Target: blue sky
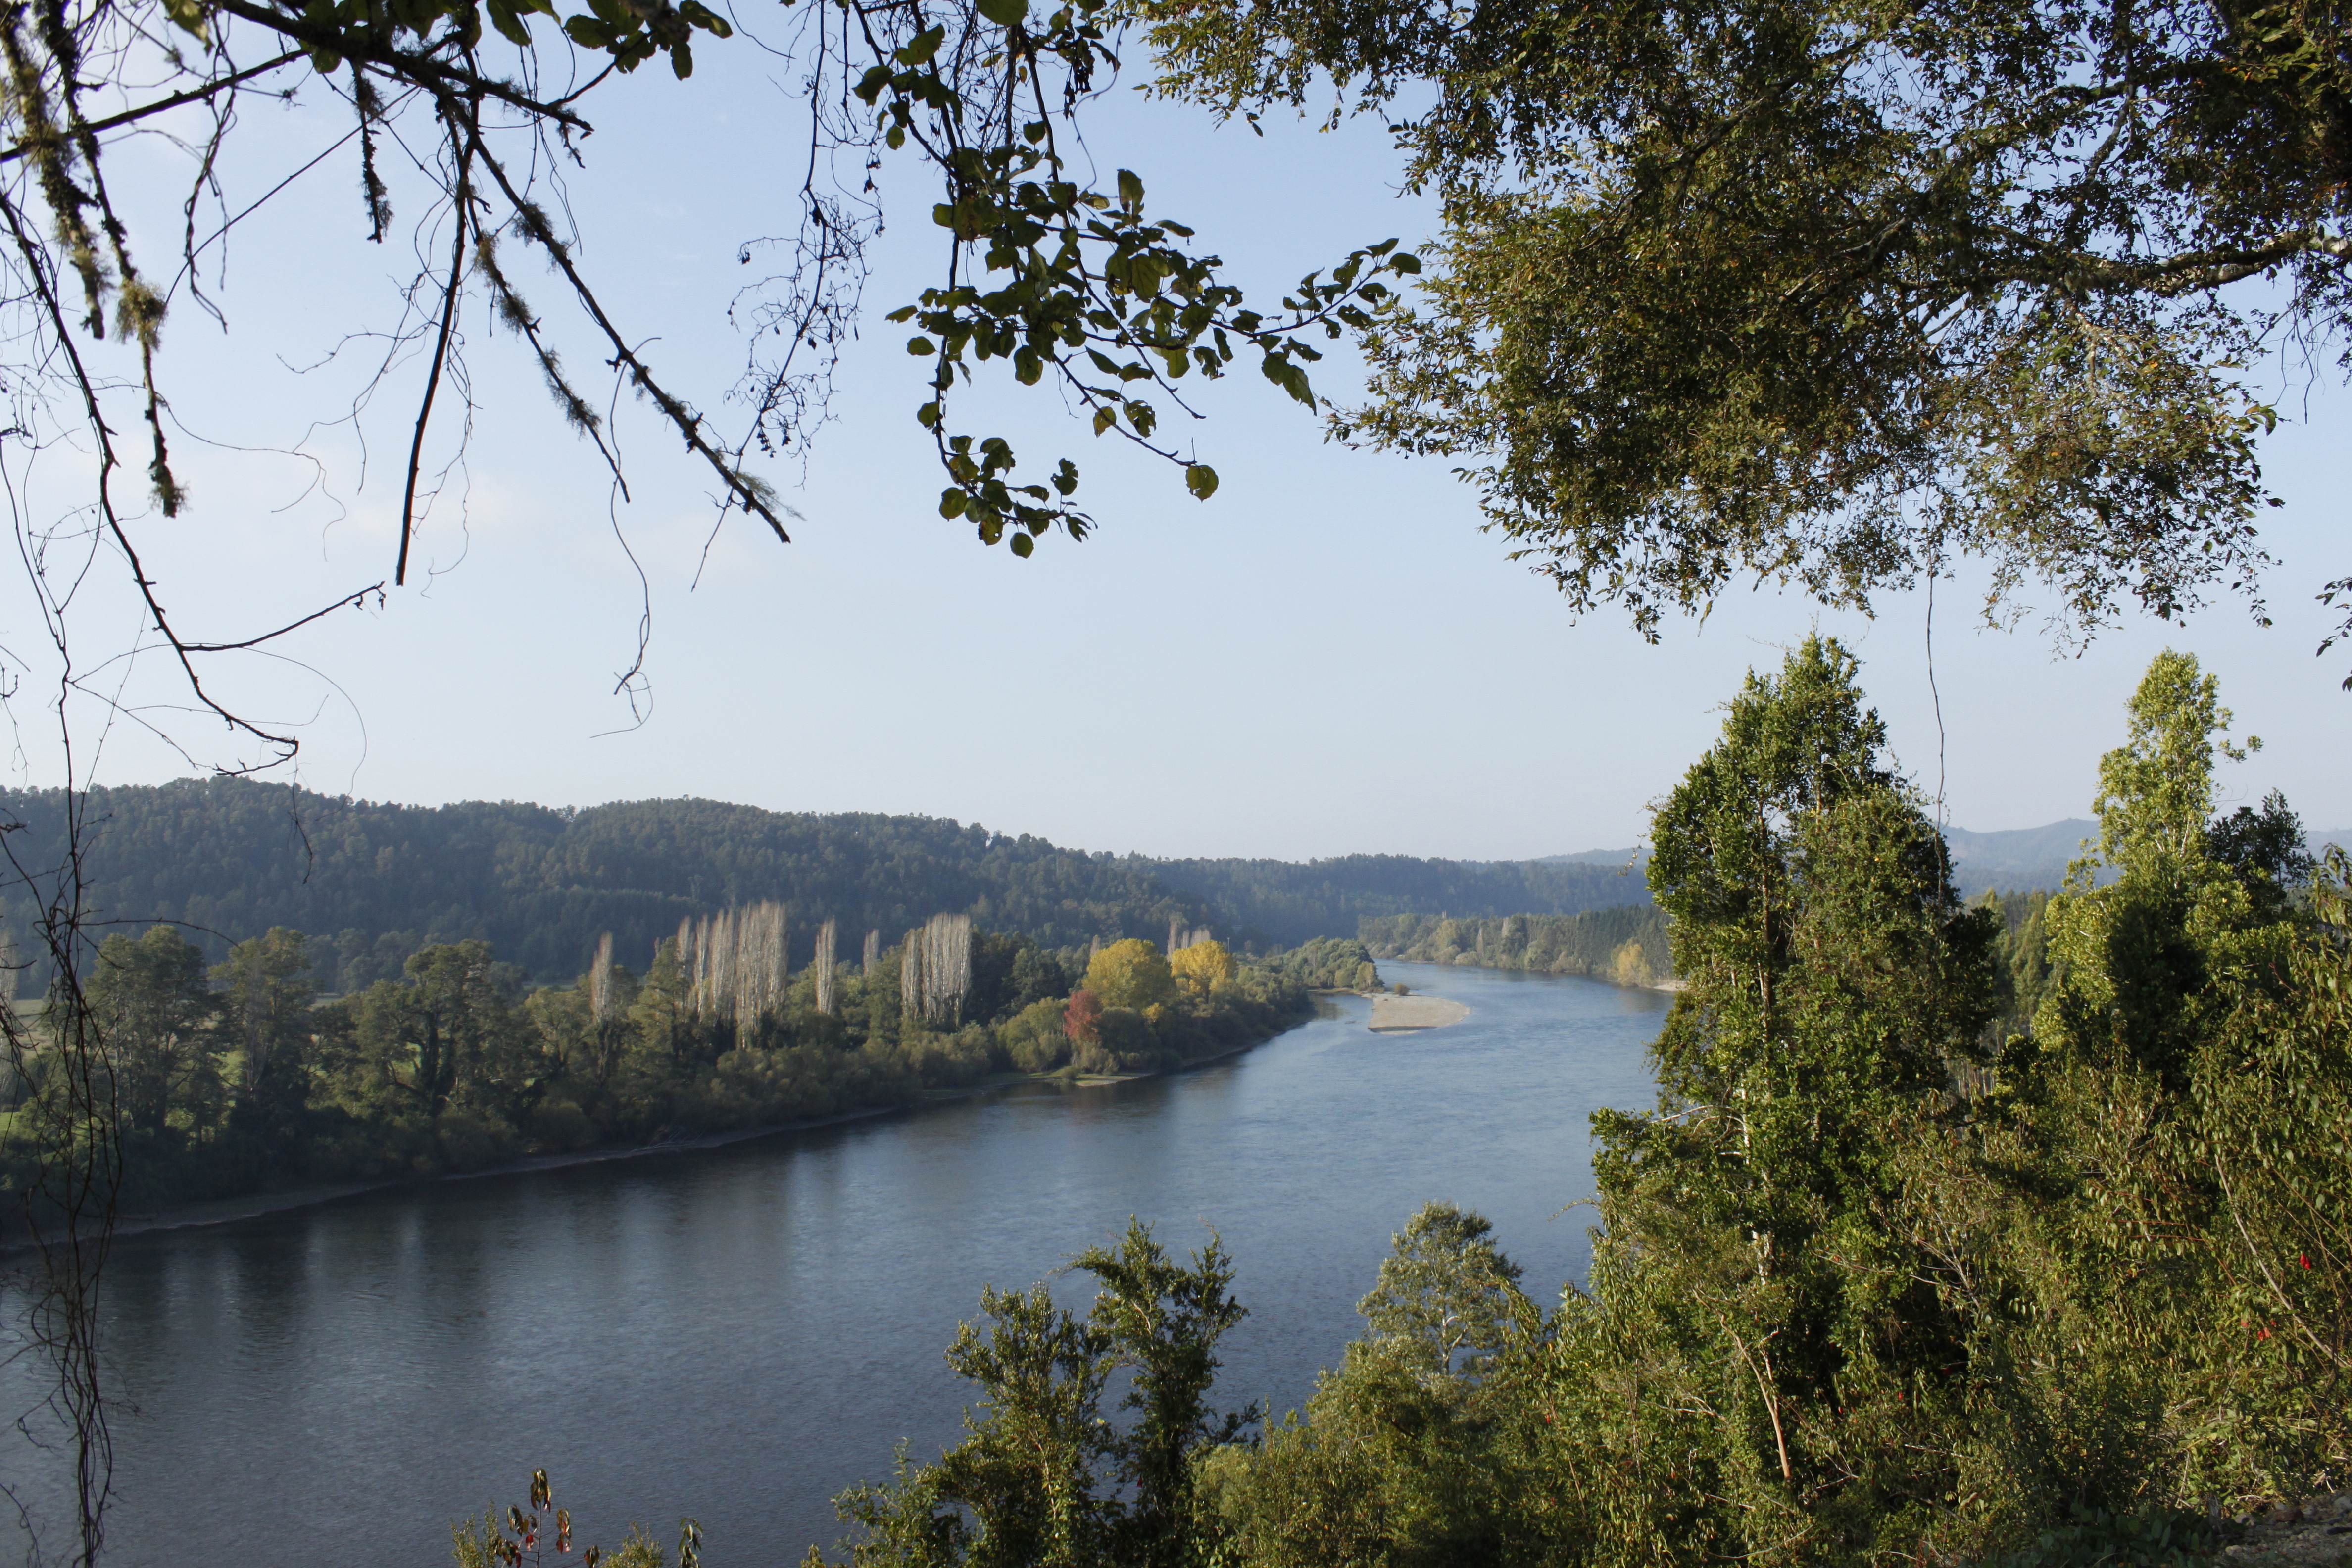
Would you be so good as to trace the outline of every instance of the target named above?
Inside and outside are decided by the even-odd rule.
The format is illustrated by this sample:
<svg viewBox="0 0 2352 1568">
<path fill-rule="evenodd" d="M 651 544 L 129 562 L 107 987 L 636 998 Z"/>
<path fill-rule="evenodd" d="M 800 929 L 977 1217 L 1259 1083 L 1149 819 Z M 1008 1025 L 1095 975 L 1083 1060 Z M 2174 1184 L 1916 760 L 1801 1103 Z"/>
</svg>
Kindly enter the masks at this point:
<svg viewBox="0 0 2352 1568">
<path fill-rule="evenodd" d="M 803 518 L 789 548 L 730 519 L 703 559 L 710 488 L 639 411 L 619 414 L 635 500 L 619 507 L 513 342 L 470 319 L 467 349 L 478 409 L 467 463 L 419 539 L 432 570 L 382 607 L 333 618 L 217 676 L 224 695 L 303 734 L 299 776 L 311 789 L 419 802 L 502 796 L 560 804 L 695 794 L 784 809 L 927 812 L 1104 850 L 1301 858 L 1365 850 L 1499 858 L 1625 844 L 1709 737 L 1739 676 L 1819 625 L 1856 647 L 1904 766 L 1932 794 L 1940 773 L 1952 820 L 1983 830 L 2085 813 L 2098 753 L 2120 738 L 2123 701 L 2149 655 L 2168 644 L 2198 652 L 2264 752 L 2225 780 L 2234 799 L 2280 786 L 2315 828 L 2352 824 L 2345 653 L 2315 662 L 2317 584 L 2346 572 L 2340 395 L 2323 388 L 2266 448 L 2284 509 L 2269 515 L 2271 629 L 2223 603 L 2182 627 L 2133 621 L 2080 649 L 2054 649 L 2033 618 L 2014 633 L 1979 628 L 1968 580 L 1938 591 L 1933 706 L 1920 596 L 1890 597 L 1874 621 L 1748 589 L 1650 647 L 1607 612 L 1581 622 L 1479 529 L 1475 496 L 1439 463 L 1342 450 L 1254 373 L 1212 391 L 1187 438 L 1223 478 L 1214 500 L 1191 501 L 1173 472 L 1090 439 L 1049 395 L 965 394 L 967 416 L 1013 434 L 1034 458 L 1070 452 L 1103 531 L 1082 546 L 1053 539 L 1025 563 L 939 519 L 929 448 L 910 418 L 922 382 L 879 313 L 909 299 L 937 251 L 919 172 L 907 161 L 881 172 L 896 221 L 878 251 L 866 336 L 845 363 L 835 412 L 807 466 L 768 470 Z M 398 453 L 422 364 L 396 364 L 359 441 L 341 426 L 373 339 L 344 334 L 392 324 L 421 195 L 395 181 L 401 246 L 367 245 L 348 150 L 305 176 L 232 237 L 215 295 L 229 333 L 177 299 L 164 354 L 194 512 L 136 529 L 186 635 L 227 640 L 289 620 L 390 571 Z M 588 268 L 676 389 L 716 407 L 741 353 L 726 315 L 742 240 L 789 224 L 795 109 L 777 90 L 785 68 L 740 44 L 703 47 L 690 85 L 650 69 L 595 95 L 587 167 L 566 176 Z M 1141 172 L 1157 209 L 1192 224 L 1247 284 L 1268 293 L 1369 239 L 1429 237 L 1429 208 L 1394 192 L 1395 162 L 1377 127 L 1249 131 L 1120 93 L 1092 122 L 1098 158 Z M 228 195 L 240 206 L 347 129 L 323 109 L 249 102 Z M 188 762 L 134 726 L 117 724 L 96 752 L 81 757 L 107 783 L 175 777 Z M 176 241 L 182 152 L 132 142 L 151 248 Z M 611 686 L 635 649 L 639 583 L 615 524 L 647 574 L 651 717 L 638 728 Z M 62 763 L 19 695 L 17 779 L 54 784 Z M 521 282 L 586 370 L 595 353 L 534 264 Z M 88 637 L 127 636 L 136 606 L 92 588 Z M 148 715 L 203 762 L 219 755 L 212 729 L 162 709 Z M 169 673 L 150 655 L 132 672 L 126 700 L 171 701 Z M 1349 367 L 1335 361 L 1322 389 L 1345 395 Z"/>
</svg>

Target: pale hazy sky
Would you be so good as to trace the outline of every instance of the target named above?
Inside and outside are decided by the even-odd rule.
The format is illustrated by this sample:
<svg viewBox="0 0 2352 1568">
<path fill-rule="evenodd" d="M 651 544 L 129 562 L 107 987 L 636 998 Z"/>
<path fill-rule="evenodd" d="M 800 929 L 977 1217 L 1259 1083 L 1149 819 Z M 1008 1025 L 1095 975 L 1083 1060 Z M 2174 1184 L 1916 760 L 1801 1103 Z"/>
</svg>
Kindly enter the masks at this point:
<svg viewBox="0 0 2352 1568">
<path fill-rule="evenodd" d="M 911 163 L 883 172 L 902 200 L 868 295 L 871 315 L 809 469 L 768 468 L 804 519 L 787 548 L 730 518 L 691 587 L 709 523 L 708 484 L 640 413 L 621 415 L 636 504 L 616 508 L 513 342 L 469 322 L 478 418 L 463 495 L 443 498 L 419 545 L 433 565 L 379 611 L 346 612 L 261 657 L 220 670 L 223 692 L 304 734 L 299 776 L 310 789 L 415 802 L 506 796 L 558 804 L 692 794 L 790 810 L 927 812 L 1101 850 L 1300 858 L 1367 851 L 1503 858 L 1623 844 L 1710 737 L 1740 674 L 1819 625 L 1855 645 L 1904 765 L 1932 793 L 1942 772 L 1952 820 L 1988 830 L 2085 814 L 2097 755 L 2121 736 L 2121 704 L 2150 654 L 2168 644 L 2198 652 L 2264 752 L 2227 777 L 2237 799 L 2280 786 L 2315 828 L 2352 824 L 2352 696 L 2336 689 L 2352 652 L 2312 659 L 2326 623 L 2311 593 L 2346 570 L 2340 395 L 2324 390 L 2265 448 L 2287 507 L 2266 519 L 2273 628 L 2224 603 L 2180 628 L 2134 621 L 2069 654 L 2039 633 L 1978 630 L 1967 583 L 1941 589 L 1935 629 L 1944 732 L 1935 725 L 1918 596 L 1888 600 L 1874 622 L 1743 587 L 1703 626 L 1674 621 L 1653 648 L 1608 612 L 1580 624 L 1478 524 L 1475 496 L 1442 465 L 1341 450 L 1253 371 L 1210 395 L 1190 437 L 1223 479 L 1213 502 L 1190 501 L 1174 474 L 1089 439 L 1048 395 L 963 403 L 971 429 L 993 412 L 1034 459 L 1073 454 L 1103 531 L 1083 546 L 1051 538 L 1024 563 L 935 516 L 939 479 L 911 414 L 922 380 L 879 313 L 908 300 L 938 247 Z M 299 377 L 347 331 L 392 321 L 405 250 L 365 245 L 351 157 L 338 153 L 230 241 L 224 336 L 180 298 L 163 357 L 195 510 L 137 531 L 187 636 L 229 640 L 278 624 L 390 572 L 397 451 L 422 365 L 400 366 L 376 410 L 365 489 L 355 488 L 357 447 L 331 427 L 310 438 L 326 473 L 274 454 L 348 405 L 368 342 Z M 741 240 L 789 224 L 794 111 L 770 83 L 784 68 L 740 46 L 703 47 L 691 85 L 651 68 L 595 96 L 588 168 L 568 177 L 589 268 L 677 390 L 718 406 L 740 352 L 725 317 Z M 1096 120 L 1097 155 L 1142 173 L 1158 212 L 1184 219 L 1265 294 L 1365 240 L 1427 237 L 1429 210 L 1393 194 L 1393 161 L 1378 134 L 1214 129 L 1194 113 L 1122 100 Z M 253 102 L 229 196 L 239 206 L 345 132 L 339 120 Z M 616 517 L 652 583 L 651 720 L 635 730 L 610 687 L 635 647 L 638 579 L 613 532 Z M 133 724 L 115 725 L 93 765 L 104 782 L 163 780 L 190 769 Z M 37 716 L 37 682 L 16 696 L 18 781 L 55 784 L 61 763 Z M 136 624 L 129 602 L 90 589 L 82 647 Z M 128 700 L 169 700 L 165 670 L 149 655 L 124 688 Z M 176 238 L 177 193 L 152 188 L 151 248 Z M 215 731 L 161 710 L 147 716 L 209 759 Z M 530 263 L 523 287 L 552 323 L 570 319 L 554 286 Z M 152 142 L 133 153 L 160 179 L 182 155 Z M 37 626 L 10 600 L 5 634 L 19 646 Z M 593 345 L 574 332 L 573 366 L 594 368 Z M 404 225 L 425 204 L 396 185 Z"/>
</svg>

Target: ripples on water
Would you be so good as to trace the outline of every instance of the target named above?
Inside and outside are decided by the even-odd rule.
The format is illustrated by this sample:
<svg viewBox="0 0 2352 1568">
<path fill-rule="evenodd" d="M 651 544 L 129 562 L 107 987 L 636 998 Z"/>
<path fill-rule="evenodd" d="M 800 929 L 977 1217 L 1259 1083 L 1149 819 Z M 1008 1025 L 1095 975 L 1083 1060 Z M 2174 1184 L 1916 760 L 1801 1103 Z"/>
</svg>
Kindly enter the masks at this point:
<svg viewBox="0 0 2352 1568">
<path fill-rule="evenodd" d="M 322 1561 L 364 1568 L 447 1562 L 446 1521 L 491 1501 L 520 1500 L 529 1468 L 545 1465 L 588 1539 L 613 1543 L 635 1519 L 667 1540 L 681 1512 L 698 1515 L 714 1565 L 784 1565 L 840 1533 L 828 1500 L 846 1483 L 884 1477 L 900 1437 L 927 1458 L 955 1436 L 964 1394 L 940 1353 L 983 1284 L 1027 1286 L 1139 1214 L 1174 1250 L 1221 1232 L 1252 1315 L 1227 1339 L 1223 1400 L 1297 1406 L 1359 1325 L 1353 1313 L 1394 1233 L 1421 1202 L 1442 1197 L 1486 1213 L 1538 1297 L 1587 1268 L 1589 1209 L 1557 1212 L 1589 1194 L 1588 1113 L 1651 1100 L 1644 1055 L 1665 999 L 1578 980 L 1387 963 L 1384 973 L 1473 1006 L 1464 1024 L 1421 1035 L 1373 1037 L 1359 998 L 1244 1056 L 1171 1077 L 1083 1090 L 1026 1086 L 946 1105 L 704 1151 L 389 1191 L 227 1226 L 124 1238 L 110 1267 L 108 1346 L 137 1412 L 118 1425 L 120 1489 L 106 1561 L 124 1566 Z M 19 1440 L 1 1451 L 11 1482 L 39 1484 Z"/>
</svg>

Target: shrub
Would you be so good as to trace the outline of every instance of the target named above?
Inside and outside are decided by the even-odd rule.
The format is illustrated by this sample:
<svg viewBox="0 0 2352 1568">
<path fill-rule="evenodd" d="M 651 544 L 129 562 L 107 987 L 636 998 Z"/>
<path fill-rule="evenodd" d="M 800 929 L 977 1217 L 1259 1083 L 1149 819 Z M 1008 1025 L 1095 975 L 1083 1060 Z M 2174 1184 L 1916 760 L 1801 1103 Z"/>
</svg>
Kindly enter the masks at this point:
<svg viewBox="0 0 2352 1568">
<path fill-rule="evenodd" d="M 1038 1073 L 1055 1070 L 1069 1059 L 1071 1042 L 1065 1022 L 1066 1003 L 1049 998 L 1032 1004 L 1000 1027 L 999 1043 L 1013 1068 L 1024 1072 Z"/>
</svg>

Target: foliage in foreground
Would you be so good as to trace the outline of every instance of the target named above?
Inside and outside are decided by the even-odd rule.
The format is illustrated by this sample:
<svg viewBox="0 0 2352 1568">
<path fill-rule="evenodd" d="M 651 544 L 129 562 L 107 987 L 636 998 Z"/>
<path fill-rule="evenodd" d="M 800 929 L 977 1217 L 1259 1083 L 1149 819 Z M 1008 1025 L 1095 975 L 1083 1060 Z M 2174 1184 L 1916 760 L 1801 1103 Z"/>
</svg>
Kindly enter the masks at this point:
<svg viewBox="0 0 2352 1568">
<path fill-rule="evenodd" d="M 494 1508 L 452 1524 L 453 1554 L 458 1568 L 545 1568 L 548 1563 L 566 1560 L 573 1551 L 571 1510 L 556 1507 L 547 1471 L 536 1468 L 531 1476 L 528 1508 L 510 1504 L 502 1521 Z M 598 1544 L 585 1544 L 579 1554 L 584 1568 L 667 1568 L 668 1558 L 641 1524 L 633 1524 L 618 1549 L 607 1555 Z M 700 1568 L 701 1529 L 695 1519 L 681 1519 L 677 1568 Z"/>
<path fill-rule="evenodd" d="M 1215 1411 L 1211 1401 L 1218 1342 L 1246 1312 L 1230 1295 L 1230 1262 L 1214 1237 L 1185 1265 L 1170 1258 L 1140 1223 L 1133 1222 L 1116 1247 L 1089 1249 L 1071 1266 L 1094 1277 L 1099 1289 L 1083 1318 L 1055 1304 L 1050 1289 L 982 1295 L 983 1325 L 964 1324 L 948 1352 L 949 1364 L 984 1392 L 981 1409 L 967 1415 L 967 1436 L 933 1465 L 912 1465 L 902 1451 L 895 1480 L 844 1493 L 842 1511 L 862 1528 L 853 1563 L 1053 1565 L 1106 1563 L 1167 1568 L 1192 1561 L 1202 1455 L 1232 1446 L 1255 1413 Z M 1120 1387 L 1116 1425 L 1102 1413 Z"/>
<path fill-rule="evenodd" d="M 2345 1477 L 2352 1447 L 2352 865 L 2336 854 L 2307 884 L 2294 836 L 2215 818 L 2214 755 L 2233 752 L 2213 681 L 2183 655 L 2160 656 L 2132 701 L 2130 737 L 2101 764 L 2099 859 L 2118 875 L 2096 888 L 2090 863 L 2037 913 L 2050 934 L 2030 1028 L 1995 1036 L 1994 1020 L 2018 1005 L 1995 908 L 1958 899 L 1941 837 L 1892 770 L 1845 650 L 1816 638 L 1732 701 L 1721 738 L 1656 813 L 1651 879 L 1685 983 L 1654 1049 L 1658 1108 L 1596 1116 L 1601 1224 L 1590 1285 L 1543 1311 L 1477 1215 L 1434 1204 L 1412 1218 L 1362 1308 L 1366 1329 L 1301 1411 L 1250 1437 L 1189 1420 L 1100 1424 L 1096 1413 L 1128 1352 L 1038 1298 L 987 1298 L 992 1330 L 967 1329 L 950 1357 L 982 1397 L 962 1447 L 844 1499 L 856 1564 L 1200 1563 L 1286 1568 L 1481 1564 L 2170 1563 L 2207 1552 L 2206 1514 Z M 1160 1445 L 1149 1544 L 1121 1536 L 1144 1433 Z M 1159 1311 L 1160 1332 L 1192 1335 L 1186 1367 L 1205 1368 L 1227 1318 Z"/>
<path fill-rule="evenodd" d="M 2128 604 L 2172 617 L 2223 584 L 2252 595 L 2265 559 L 2254 529 L 2268 497 L 2255 450 L 2277 419 L 2246 370 L 2274 346 L 2331 342 L 2352 319 L 2346 107 L 2352 67 L 2340 5 L 2202 0 L 2126 10 L 2074 0 L 1676 1 L 1600 6 L 1506 0 L 1467 8 L 1318 0 L 1140 0 L 1167 91 L 1233 114 L 1330 95 L 1331 113 L 1377 113 L 1445 218 L 1426 287 L 1383 308 L 1368 334 L 1372 395 L 1342 428 L 1383 446 L 1464 461 L 1491 522 L 1580 607 L 1620 603 L 1648 630 L 1671 610 L 1700 611 L 1741 574 L 1800 584 L 1823 602 L 1858 604 L 1970 553 L 1987 561 L 1995 601 L 2030 579 L 2078 626 L 2109 623 Z M 2342 605 L 2352 578 L 2322 591 Z"/>
</svg>

